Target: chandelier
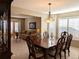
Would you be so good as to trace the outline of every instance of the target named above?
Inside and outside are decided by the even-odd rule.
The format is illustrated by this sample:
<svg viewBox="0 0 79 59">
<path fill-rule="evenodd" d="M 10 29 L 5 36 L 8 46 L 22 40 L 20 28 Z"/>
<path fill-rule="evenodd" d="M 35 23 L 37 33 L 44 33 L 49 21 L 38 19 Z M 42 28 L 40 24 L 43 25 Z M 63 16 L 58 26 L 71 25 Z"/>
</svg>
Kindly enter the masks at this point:
<svg viewBox="0 0 79 59">
<path fill-rule="evenodd" d="M 52 19 L 51 14 L 51 3 L 48 3 L 49 7 L 49 12 L 48 17 L 46 21 L 48 23 L 50 23 Z"/>
</svg>

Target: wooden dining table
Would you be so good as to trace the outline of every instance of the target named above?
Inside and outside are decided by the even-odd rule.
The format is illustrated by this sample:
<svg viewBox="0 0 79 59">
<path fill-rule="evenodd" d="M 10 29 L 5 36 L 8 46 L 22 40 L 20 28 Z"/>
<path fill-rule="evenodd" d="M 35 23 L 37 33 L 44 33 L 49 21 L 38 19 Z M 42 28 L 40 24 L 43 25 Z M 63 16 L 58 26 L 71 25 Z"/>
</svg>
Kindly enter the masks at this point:
<svg viewBox="0 0 79 59">
<path fill-rule="evenodd" d="M 56 46 L 57 42 L 57 40 L 55 39 L 47 38 L 49 39 L 44 38 L 39 40 L 38 40 L 32 44 L 34 44 L 34 45 L 43 49 L 44 55 L 44 59 L 48 59 L 48 56 L 47 58 L 49 48 L 54 47 Z"/>
<path fill-rule="evenodd" d="M 57 39 L 49 37 L 50 38 L 44 38 L 38 39 L 40 38 L 31 40 L 33 41 L 33 45 L 35 45 L 37 47 L 41 48 L 43 50 L 44 54 L 44 59 L 50 59 L 46 56 L 48 56 L 48 52 L 50 48 L 55 47 L 57 43 Z M 24 37 L 30 36 L 28 35 Z M 22 39 L 25 40 L 26 42 L 26 39 Z"/>
</svg>

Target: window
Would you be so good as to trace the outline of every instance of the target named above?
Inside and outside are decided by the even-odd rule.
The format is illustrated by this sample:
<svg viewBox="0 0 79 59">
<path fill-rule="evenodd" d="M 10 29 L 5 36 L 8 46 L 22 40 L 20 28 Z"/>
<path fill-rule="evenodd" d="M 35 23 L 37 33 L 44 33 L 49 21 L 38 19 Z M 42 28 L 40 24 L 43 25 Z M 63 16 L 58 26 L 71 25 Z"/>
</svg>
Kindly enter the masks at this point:
<svg viewBox="0 0 79 59">
<path fill-rule="evenodd" d="M 18 22 L 15 22 L 15 32 L 18 32 L 19 31 L 18 27 L 19 29 L 19 25 Z"/>
<path fill-rule="evenodd" d="M 56 33 L 56 20 L 55 20 L 51 22 L 50 21 L 49 28 L 49 30 L 50 28 L 49 33 L 51 37 L 51 33 L 54 37 L 55 39 Z"/>
<path fill-rule="evenodd" d="M 69 21 L 69 33 L 72 33 L 73 35 L 73 40 L 79 40 L 79 17 L 75 17 L 77 18 L 70 18 Z"/>
<path fill-rule="evenodd" d="M 67 19 L 61 18 L 63 19 L 59 19 L 59 38 L 61 34 L 61 32 L 66 31 L 67 31 Z"/>
<path fill-rule="evenodd" d="M 60 33 L 64 31 L 67 31 L 73 35 L 73 40 L 79 40 L 79 17 L 71 17 L 73 18 L 70 18 L 66 19 L 68 18 L 63 18 L 59 19 L 59 35 L 60 37 Z"/>
<path fill-rule="evenodd" d="M 19 30 L 19 22 L 17 22 L 13 21 L 12 23 L 11 21 L 11 33 L 16 32 L 20 31 Z"/>
<path fill-rule="evenodd" d="M 13 22 L 11 22 L 11 33 L 13 33 Z"/>
</svg>

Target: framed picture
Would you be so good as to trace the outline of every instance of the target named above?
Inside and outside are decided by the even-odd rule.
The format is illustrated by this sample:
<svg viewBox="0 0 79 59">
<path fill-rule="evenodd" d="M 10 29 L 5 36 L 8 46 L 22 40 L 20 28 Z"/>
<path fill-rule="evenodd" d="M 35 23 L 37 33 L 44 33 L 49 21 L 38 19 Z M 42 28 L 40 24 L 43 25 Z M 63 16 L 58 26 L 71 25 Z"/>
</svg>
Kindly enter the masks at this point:
<svg viewBox="0 0 79 59">
<path fill-rule="evenodd" d="M 29 25 L 29 29 L 36 29 L 36 22 L 30 22 Z"/>
</svg>

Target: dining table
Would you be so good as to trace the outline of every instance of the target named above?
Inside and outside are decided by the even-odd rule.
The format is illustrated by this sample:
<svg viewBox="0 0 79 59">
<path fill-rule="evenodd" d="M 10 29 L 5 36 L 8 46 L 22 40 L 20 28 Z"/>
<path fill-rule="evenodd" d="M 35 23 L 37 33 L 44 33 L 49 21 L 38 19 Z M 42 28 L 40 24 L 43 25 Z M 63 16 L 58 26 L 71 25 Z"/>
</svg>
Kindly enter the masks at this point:
<svg viewBox="0 0 79 59">
<path fill-rule="evenodd" d="M 44 59 L 50 59 L 46 56 L 48 56 L 48 52 L 50 48 L 55 47 L 57 43 L 57 40 L 53 38 L 45 38 L 38 40 L 33 43 L 34 45 L 43 49 L 44 55 Z"/>
</svg>

